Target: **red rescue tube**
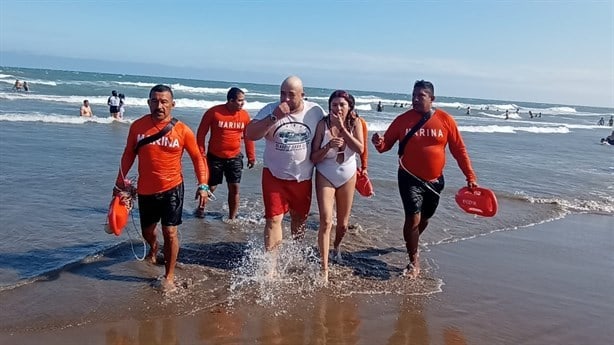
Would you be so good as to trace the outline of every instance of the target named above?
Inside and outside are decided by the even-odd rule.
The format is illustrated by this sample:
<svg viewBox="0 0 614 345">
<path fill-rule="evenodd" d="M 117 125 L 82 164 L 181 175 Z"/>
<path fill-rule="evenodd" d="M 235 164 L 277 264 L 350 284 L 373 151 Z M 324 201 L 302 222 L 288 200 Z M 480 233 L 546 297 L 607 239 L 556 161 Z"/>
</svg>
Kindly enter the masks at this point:
<svg viewBox="0 0 614 345">
<path fill-rule="evenodd" d="M 456 202 L 462 210 L 463 209 L 466 213 L 474 214 L 486 217 L 491 217 L 496 214 L 498 206 L 496 195 L 490 190 L 486 188 L 480 187 L 471 188 L 467 187 L 462 187 L 457 193 L 455 197 Z"/>
<path fill-rule="evenodd" d="M 129 213 L 127 208 L 121 201 L 120 196 L 114 196 L 109 207 L 108 216 L 108 226 L 111 232 L 115 234 L 116 236 L 120 236 L 123 229 L 126 225 L 128 221 L 128 215 Z"/>
<path fill-rule="evenodd" d="M 372 184 L 369 178 L 366 174 L 362 174 L 360 170 L 357 170 L 356 186 L 355 187 L 359 194 L 366 197 L 370 197 L 374 195 L 374 192 Z"/>
</svg>

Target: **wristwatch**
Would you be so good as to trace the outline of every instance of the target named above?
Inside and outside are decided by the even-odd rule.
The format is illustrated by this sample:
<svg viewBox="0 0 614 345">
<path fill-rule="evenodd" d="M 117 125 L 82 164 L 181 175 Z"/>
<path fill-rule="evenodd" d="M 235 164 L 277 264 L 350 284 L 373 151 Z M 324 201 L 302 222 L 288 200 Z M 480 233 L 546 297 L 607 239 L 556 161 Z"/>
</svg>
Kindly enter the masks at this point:
<svg viewBox="0 0 614 345">
<path fill-rule="evenodd" d="M 278 119 L 277 118 L 272 112 L 269 116 L 270 116 L 271 123 L 272 122 L 277 122 Z"/>
</svg>

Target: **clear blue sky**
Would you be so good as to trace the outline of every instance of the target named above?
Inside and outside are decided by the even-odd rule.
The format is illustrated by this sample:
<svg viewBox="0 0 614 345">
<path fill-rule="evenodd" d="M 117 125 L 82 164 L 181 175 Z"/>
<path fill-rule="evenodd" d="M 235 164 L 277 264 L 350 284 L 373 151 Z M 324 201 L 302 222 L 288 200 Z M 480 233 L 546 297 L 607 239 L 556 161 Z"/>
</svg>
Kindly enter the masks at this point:
<svg viewBox="0 0 614 345">
<path fill-rule="evenodd" d="M 573 1 L 429 1 L 206 1 L 64 1 L 18 1 L 0 0 L 0 65 L 93 71 L 275 84 L 291 73 L 301 76 L 306 86 L 409 93 L 416 78 L 434 81 L 437 95 L 614 107 L 614 0 L 600 1 L 583 0 Z"/>
</svg>

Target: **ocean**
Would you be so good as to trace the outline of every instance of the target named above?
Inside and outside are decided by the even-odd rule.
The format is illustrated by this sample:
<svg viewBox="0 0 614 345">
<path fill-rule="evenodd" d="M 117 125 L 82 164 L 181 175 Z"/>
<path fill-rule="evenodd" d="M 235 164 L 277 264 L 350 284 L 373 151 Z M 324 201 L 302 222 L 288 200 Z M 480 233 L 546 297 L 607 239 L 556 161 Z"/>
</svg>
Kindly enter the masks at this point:
<svg viewBox="0 0 614 345">
<path fill-rule="evenodd" d="M 224 102 L 228 88 L 236 86 L 246 91 L 246 108 L 253 117 L 266 104 L 279 99 L 279 85 L 5 67 L 0 67 L 0 219 L 2 238 L 0 242 L 0 299 L 5 301 L 38 284 L 42 284 L 68 272 L 87 276 L 92 289 L 113 299 L 104 287 L 110 280 L 120 289 L 123 284 L 136 283 L 148 290 L 149 282 L 134 277 L 144 250 L 138 229 L 138 212 L 134 215 L 120 238 L 104 232 L 107 209 L 130 123 L 148 112 L 146 100 L 150 88 L 159 82 L 173 87 L 176 103 L 173 115 L 196 130 L 205 109 Z M 495 217 L 485 218 L 464 213 L 453 200 L 457 190 L 465 185 L 464 178 L 452 156 L 448 154 L 445 172 L 446 184 L 438 210 L 420 241 L 425 277 L 420 283 L 404 284 L 397 277 L 407 262 L 402 235 L 403 212 L 396 181 L 397 160 L 395 148 L 381 155 L 369 144 L 369 173 L 376 195 L 368 199 L 356 194 L 350 222 L 352 226 L 342 245 L 345 264 L 331 266 L 332 293 L 345 296 L 384 294 L 433 295 L 441 292 L 446 280 L 429 254 L 430 249 L 500 232 L 529 231 L 536 225 L 577 214 L 614 215 L 614 147 L 598 142 L 614 130 L 607 122 L 614 112 L 611 108 L 438 96 L 434 105 L 452 114 L 458 123 L 481 186 L 492 189 L 497 194 L 499 210 Z M 181 246 L 178 281 L 183 287 L 173 299 L 176 314 L 187 314 L 221 303 L 251 300 L 280 306 L 280 291 L 292 290 L 303 295 L 321 290 L 314 278 L 319 268 L 316 255 L 318 218 L 314 194 L 306 239 L 301 243 L 285 242 L 281 250 L 286 280 L 268 286 L 264 272 L 268 258 L 263 252 L 263 208 L 260 184 L 263 142 L 257 142 L 258 163 L 252 170 L 244 170 L 238 221 L 227 222 L 226 185 L 217 188 L 217 200 L 209 202 L 204 220 L 193 215 L 196 204 L 192 197 L 196 186 L 191 160 L 184 154 L 185 197 L 184 222 L 180 227 Z M 369 133 L 383 133 L 394 118 L 412 105 L 408 95 L 413 81 L 408 81 L 407 94 L 349 90 L 356 98 L 358 112 L 368 123 Z M 132 297 L 97 307 L 84 318 L 88 320 L 111 318 L 112 312 L 129 315 L 145 308 Z M 111 120 L 106 101 L 112 90 L 126 94 L 126 111 L 124 121 Z M 327 101 L 332 89 L 305 87 L 306 97 L 327 109 Z M 88 98 L 95 116 L 90 118 L 79 117 L 79 106 Z M 16 79 L 29 81 L 30 92 L 11 90 Z M 104 264 L 109 261 L 125 263 L 110 272 Z M 130 311 L 116 310 L 119 303 L 128 303 Z M 163 271 L 156 266 L 150 273 L 153 279 Z M 71 314 L 71 303 L 67 299 L 64 313 Z M 382 112 L 375 111 L 379 100 L 385 106 Z M 601 116 L 606 120 L 606 126 L 596 125 Z M 87 305 L 87 295 L 76 298 Z M 288 222 L 283 237 L 289 238 Z M 135 165 L 128 176 L 137 174 Z"/>
</svg>

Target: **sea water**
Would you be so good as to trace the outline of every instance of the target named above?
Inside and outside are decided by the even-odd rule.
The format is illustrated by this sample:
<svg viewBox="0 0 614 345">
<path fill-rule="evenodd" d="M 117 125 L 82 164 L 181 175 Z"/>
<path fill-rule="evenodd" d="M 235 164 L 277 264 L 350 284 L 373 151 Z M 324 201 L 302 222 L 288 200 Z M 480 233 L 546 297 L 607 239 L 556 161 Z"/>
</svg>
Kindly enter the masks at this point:
<svg viewBox="0 0 614 345">
<path fill-rule="evenodd" d="M 134 214 L 123 235 L 117 238 L 104 232 L 107 210 L 130 123 L 148 112 L 147 101 L 149 89 L 160 82 L 173 88 L 176 104 L 173 115 L 196 130 L 203 113 L 211 106 L 225 102 L 226 91 L 234 85 L 246 91 L 246 108 L 252 117 L 266 104 L 279 99 L 279 86 L 258 84 L 50 70 L 0 67 L 0 232 L 0 293 L 43 281 L 66 269 L 83 268 L 107 258 L 134 260 L 143 256 L 143 248 L 138 229 L 138 212 Z M 495 190 L 500 209 L 493 219 L 464 214 L 454 202 L 455 191 L 467 184 L 453 157 L 447 154 L 446 183 L 438 210 L 420 241 L 428 277 L 419 285 L 403 285 L 390 278 L 399 274 L 407 262 L 402 235 L 403 211 L 396 183 L 397 160 L 396 147 L 384 154 L 377 153 L 369 144 L 369 173 L 376 195 L 367 199 L 356 194 L 350 222 L 352 226 L 341 246 L 346 265 L 332 265 L 338 294 L 401 293 L 436 293 L 446 278 L 437 275 L 436 266 L 428 264 L 428 250 L 434 246 L 473 238 L 494 232 L 524 229 L 574 213 L 614 214 L 614 146 L 600 145 L 600 138 L 607 136 L 614 128 L 596 125 L 601 116 L 608 120 L 614 109 L 594 107 L 438 96 L 435 105 L 453 115 L 463 136 L 480 185 Z M 181 248 L 180 263 L 187 274 L 180 283 L 186 286 L 201 284 L 198 300 L 255 298 L 263 303 L 275 303 L 275 284 L 285 284 L 305 293 L 317 289 L 318 256 L 316 251 L 318 220 L 317 206 L 314 196 L 305 239 L 302 243 L 285 242 L 283 271 L 286 281 L 271 283 L 265 271 L 272 265 L 263 250 L 262 235 L 264 224 L 261 182 L 263 143 L 256 144 L 258 161 L 255 168 L 243 171 L 238 221 L 227 222 L 226 186 L 219 186 L 216 200 L 208 203 L 204 220 L 193 215 L 196 204 L 192 197 L 196 187 L 192 164 L 186 154 L 183 159 L 186 188 L 183 223 L 180 227 Z M 411 106 L 408 95 L 373 91 L 349 91 L 356 97 L 356 108 L 368 123 L 369 132 L 382 134 L 394 118 Z M 110 118 L 106 101 L 112 89 L 126 95 L 126 117 L 118 122 Z M 331 89 L 306 87 L 306 97 L 326 108 Z M 88 99 L 95 115 L 91 118 L 79 117 L 79 109 L 84 99 Z M 29 81 L 30 92 L 12 91 L 15 79 Z M 100 280 L 111 279 L 105 270 L 90 269 L 88 274 Z M 228 288 L 223 297 L 218 288 L 221 280 Z M 380 100 L 384 106 L 382 113 L 375 111 Z M 134 166 L 128 177 L 137 175 Z M 542 117 L 530 118 L 529 111 Z"/>
</svg>

